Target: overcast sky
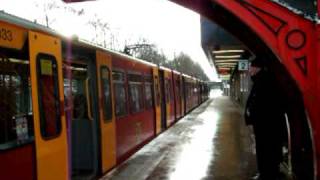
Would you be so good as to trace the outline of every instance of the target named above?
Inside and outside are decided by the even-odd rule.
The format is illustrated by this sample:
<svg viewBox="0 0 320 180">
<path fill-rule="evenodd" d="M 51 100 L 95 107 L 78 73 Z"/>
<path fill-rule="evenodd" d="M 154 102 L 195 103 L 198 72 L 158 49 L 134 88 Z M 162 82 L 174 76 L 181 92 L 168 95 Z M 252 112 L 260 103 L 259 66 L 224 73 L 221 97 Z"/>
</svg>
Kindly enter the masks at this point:
<svg viewBox="0 0 320 180">
<path fill-rule="evenodd" d="M 133 40 L 143 37 L 156 44 L 159 48 L 163 49 L 164 52 L 169 58 L 173 56 L 174 52 L 178 53 L 182 51 L 188 54 L 201 65 L 205 72 L 212 81 L 217 79 L 215 71 L 209 64 L 201 47 L 200 20 L 200 16 L 196 13 L 170 2 L 166 0 L 98 0 L 81 3 L 75 3 L 66 5 L 78 10 L 83 9 L 85 13 L 81 18 L 61 10 L 50 11 L 49 15 L 52 26 L 60 32 L 68 36 L 75 34 L 82 38 L 90 40 L 94 37 L 94 33 L 91 28 L 86 24 L 88 20 L 97 16 L 107 22 L 120 38 Z M 41 4 L 45 1 L 56 1 L 59 5 L 63 3 L 59 0 L 1 0 L 1 5 L 0 9 L 6 12 L 32 20 L 37 19 L 39 23 L 44 23 L 45 18 Z"/>
</svg>

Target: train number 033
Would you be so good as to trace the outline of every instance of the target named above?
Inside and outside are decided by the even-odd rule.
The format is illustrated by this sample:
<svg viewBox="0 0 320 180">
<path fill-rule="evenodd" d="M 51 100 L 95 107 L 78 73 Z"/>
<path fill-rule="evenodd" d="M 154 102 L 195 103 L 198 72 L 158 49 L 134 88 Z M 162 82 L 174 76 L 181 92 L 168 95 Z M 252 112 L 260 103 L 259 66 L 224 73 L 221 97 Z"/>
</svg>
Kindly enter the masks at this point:
<svg viewBox="0 0 320 180">
<path fill-rule="evenodd" d="M 4 28 L 0 28 L 0 39 L 3 40 L 8 41 L 12 41 L 13 39 L 12 31 Z"/>
</svg>

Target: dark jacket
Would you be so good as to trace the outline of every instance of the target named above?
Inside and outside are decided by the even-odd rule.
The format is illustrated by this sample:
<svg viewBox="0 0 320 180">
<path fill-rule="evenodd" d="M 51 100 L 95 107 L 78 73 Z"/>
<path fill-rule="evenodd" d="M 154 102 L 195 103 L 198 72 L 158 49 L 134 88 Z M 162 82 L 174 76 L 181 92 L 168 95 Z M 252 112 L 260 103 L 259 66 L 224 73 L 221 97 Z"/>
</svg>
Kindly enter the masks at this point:
<svg viewBox="0 0 320 180">
<path fill-rule="evenodd" d="M 275 79 L 267 70 L 262 70 L 252 77 L 253 85 L 249 96 L 247 102 L 245 110 L 245 120 L 247 125 L 251 125 L 255 123 L 260 123 L 258 122 L 264 123 L 261 121 L 266 121 L 271 122 L 279 117 L 283 116 L 283 110 L 281 92 L 276 83 Z"/>
</svg>

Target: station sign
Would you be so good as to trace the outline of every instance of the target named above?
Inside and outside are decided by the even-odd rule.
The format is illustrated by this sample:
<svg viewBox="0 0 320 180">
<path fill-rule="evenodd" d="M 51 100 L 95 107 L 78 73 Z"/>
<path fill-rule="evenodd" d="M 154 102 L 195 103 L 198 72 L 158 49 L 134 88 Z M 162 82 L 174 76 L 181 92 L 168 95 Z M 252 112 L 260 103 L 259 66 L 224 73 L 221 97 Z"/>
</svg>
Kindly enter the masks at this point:
<svg viewBox="0 0 320 180">
<path fill-rule="evenodd" d="M 219 69 L 217 70 L 220 75 L 226 75 L 230 74 L 230 69 Z"/>
<path fill-rule="evenodd" d="M 249 61 L 247 60 L 239 60 L 238 63 L 238 70 L 241 71 L 248 71 L 249 69 Z"/>
</svg>

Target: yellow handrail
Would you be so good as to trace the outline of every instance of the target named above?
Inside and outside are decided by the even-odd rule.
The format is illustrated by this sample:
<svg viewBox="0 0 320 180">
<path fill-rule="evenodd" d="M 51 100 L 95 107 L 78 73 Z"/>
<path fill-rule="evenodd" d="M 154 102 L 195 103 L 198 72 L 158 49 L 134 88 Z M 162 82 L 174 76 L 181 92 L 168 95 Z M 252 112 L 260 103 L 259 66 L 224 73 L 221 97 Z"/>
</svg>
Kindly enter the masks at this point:
<svg viewBox="0 0 320 180">
<path fill-rule="evenodd" d="M 89 82 L 90 78 L 89 77 L 85 80 L 86 92 L 87 108 L 88 116 L 89 120 L 93 120 L 91 109 L 91 102 L 89 90 Z"/>
</svg>

